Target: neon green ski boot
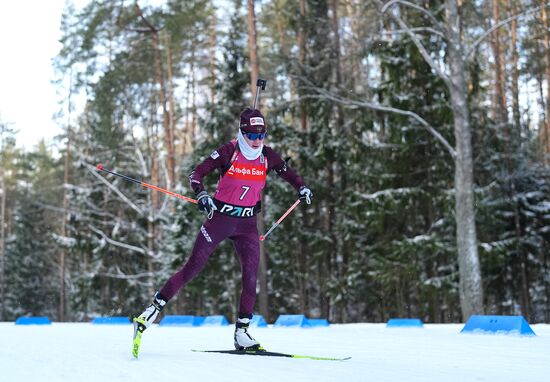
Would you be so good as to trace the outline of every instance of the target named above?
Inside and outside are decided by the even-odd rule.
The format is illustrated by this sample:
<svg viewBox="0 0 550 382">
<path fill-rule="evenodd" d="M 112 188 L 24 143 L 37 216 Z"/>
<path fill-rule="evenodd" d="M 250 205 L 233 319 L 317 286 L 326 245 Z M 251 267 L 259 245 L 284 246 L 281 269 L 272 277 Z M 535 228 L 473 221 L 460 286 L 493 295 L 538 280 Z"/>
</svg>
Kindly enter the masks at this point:
<svg viewBox="0 0 550 382">
<path fill-rule="evenodd" d="M 153 301 L 142 314 L 137 317 L 133 318 L 134 331 L 133 336 L 132 355 L 136 358 L 138 358 L 142 335 L 145 330 L 152 325 L 166 304 L 166 300 L 161 296 L 159 292 L 156 292 Z"/>
</svg>

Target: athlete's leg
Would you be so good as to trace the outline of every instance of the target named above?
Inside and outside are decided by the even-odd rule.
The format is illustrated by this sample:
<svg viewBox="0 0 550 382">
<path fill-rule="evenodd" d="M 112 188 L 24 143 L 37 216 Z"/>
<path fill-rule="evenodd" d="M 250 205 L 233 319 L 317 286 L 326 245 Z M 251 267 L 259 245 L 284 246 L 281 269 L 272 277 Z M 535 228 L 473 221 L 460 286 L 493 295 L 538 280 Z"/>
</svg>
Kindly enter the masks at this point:
<svg viewBox="0 0 550 382">
<path fill-rule="evenodd" d="M 201 227 L 198 233 L 191 255 L 183 267 L 168 280 L 160 290 L 160 294 L 168 301 L 182 288 L 190 281 L 199 274 L 206 264 L 210 255 L 215 249 L 219 243 L 233 233 L 235 226 L 227 219 L 235 219 L 218 213 L 215 213 L 212 219 L 205 222 Z"/>
<path fill-rule="evenodd" d="M 258 234 L 255 217 L 239 223 L 237 232 L 231 237 L 241 265 L 242 279 L 242 287 L 239 306 L 239 315 L 250 315 L 253 311 L 256 299 L 256 285 L 260 254 L 260 247 Z"/>
<path fill-rule="evenodd" d="M 252 337 L 248 331 L 249 326 L 256 299 L 256 284 L 260 253 L 259 240 L 255 218 L 251 218 L 246 221 L 241 221 L 235 235 L 230 237 L 233 242 L 236 251 L 241 265 L 242 279 L 242 287 L 239 305 L 239 314 L 235 325 L 234 342 L 235 348 L 239 350 L 244 349 L 259 349 L 261 344 Z"/>
</svg>

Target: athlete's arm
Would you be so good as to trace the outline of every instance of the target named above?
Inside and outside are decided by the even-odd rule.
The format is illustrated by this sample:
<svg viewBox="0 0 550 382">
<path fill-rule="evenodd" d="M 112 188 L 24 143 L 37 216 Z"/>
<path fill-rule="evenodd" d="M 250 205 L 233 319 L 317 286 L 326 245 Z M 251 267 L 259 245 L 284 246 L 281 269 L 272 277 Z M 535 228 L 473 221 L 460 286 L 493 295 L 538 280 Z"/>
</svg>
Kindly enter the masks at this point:
<svg viewBox="0 0 550 382">
<path fill-rule="evenodd" d="M 290 184 L 298 191 L 305 184 L 302 178 L 283 160 L 279 154 L 266 145 L 264 151 L 268 161 L 268 172 L 273 170 L 282 178 Z"/>
<path fill-rule="evenodd" d="M 229 142 L 211 153 L 209 157 L 208 157 L 197 166 L 195 168 L 189 176 L 190 187 L 193 189 L 196 195 L 205 190 L 203 183 L 203 178 L 214 170 L 223 168 L 230 160 L 235 146 L 230 142 Z"/>
</svg>

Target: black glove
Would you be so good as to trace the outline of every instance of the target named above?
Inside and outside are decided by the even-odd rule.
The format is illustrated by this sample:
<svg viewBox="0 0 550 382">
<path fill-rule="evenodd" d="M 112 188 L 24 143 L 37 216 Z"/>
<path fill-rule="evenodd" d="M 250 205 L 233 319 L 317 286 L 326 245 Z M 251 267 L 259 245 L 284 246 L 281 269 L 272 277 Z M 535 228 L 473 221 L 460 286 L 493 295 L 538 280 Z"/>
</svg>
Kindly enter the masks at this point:
<svg viewBox="0 0 550 382">
<path fill-rule="evenodd" d="M 215 210 L 217 210 L 217 208 L 211 196 L 205 191 L 201 191 L 197 196 L 197 201 L 198 209 L 202 212 L 206 213 L 209 220 L 210 219 L 211 219 Z"/>
<path fill-rule="evenodd" d="M 313 194 L 310 189 L 306 186 L 301 186 L 299 190 L 299 196 L 301 200 L 306 202 L 308 205 L 311 204 L 313 196 Z"/>
</svg>

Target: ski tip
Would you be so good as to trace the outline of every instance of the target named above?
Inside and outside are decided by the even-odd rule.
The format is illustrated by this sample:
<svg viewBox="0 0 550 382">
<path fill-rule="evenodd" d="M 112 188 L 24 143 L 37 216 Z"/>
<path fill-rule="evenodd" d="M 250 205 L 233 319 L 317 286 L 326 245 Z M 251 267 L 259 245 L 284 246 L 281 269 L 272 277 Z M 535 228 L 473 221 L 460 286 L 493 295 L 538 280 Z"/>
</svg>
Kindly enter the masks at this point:
<svg viewBox="0 0 550 382">
<path fill-rule="evenodd" d="M 259 239 L 260 241 L 264 241 L 265 240 L 265 236 L 264 235 L 260 235 Z"/>
<path fill-rule="evenodd" d="M 103 168 L 104 167 L 100 164 L 99 165 L 98 163 L 97 168 L 100 172 Z"/>
</svg>

